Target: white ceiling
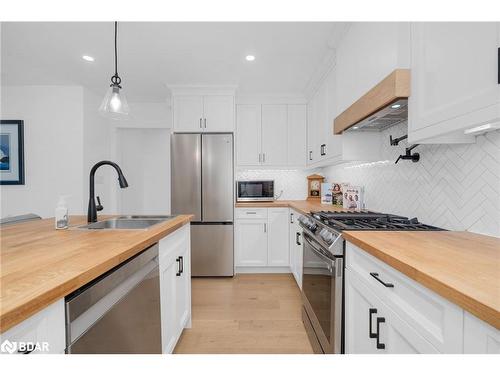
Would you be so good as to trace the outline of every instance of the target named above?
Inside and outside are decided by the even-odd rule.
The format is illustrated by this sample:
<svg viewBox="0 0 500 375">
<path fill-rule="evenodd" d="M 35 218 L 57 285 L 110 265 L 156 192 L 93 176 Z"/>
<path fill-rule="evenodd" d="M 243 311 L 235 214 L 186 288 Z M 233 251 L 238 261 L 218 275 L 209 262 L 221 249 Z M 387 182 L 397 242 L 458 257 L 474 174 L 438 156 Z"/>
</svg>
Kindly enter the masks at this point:
<svg viewBox="0 0 500 375">
<path fill-rule="evenodd" d="M 270 94 L 275 93 L 302 94 L 315 71 L 331 48 L 340 31 L 338 25 L 332 22 L 247 23 L 221 23 L 125 22 L 118 24 L 119 62 L 118 71 L 129 101 L 163 101 L 169 94 L 166 85 L 171 84 L 216 85 L 237 85 L 239 94 Z M 46 85 L 79 84 L 95 92 L 104 94 L 113 71 L 113 23 L 84 22 L 62 23 L 53 22 L 39 23 L 2 23 L 1 38 L 2 85 Z M 80 57 L 85 54 L 95 57 L 95 62 L 89 64 Z M 253 54 L 257 57 L 253 63 L 245 61 L 246 54 Z"/>
</svg>

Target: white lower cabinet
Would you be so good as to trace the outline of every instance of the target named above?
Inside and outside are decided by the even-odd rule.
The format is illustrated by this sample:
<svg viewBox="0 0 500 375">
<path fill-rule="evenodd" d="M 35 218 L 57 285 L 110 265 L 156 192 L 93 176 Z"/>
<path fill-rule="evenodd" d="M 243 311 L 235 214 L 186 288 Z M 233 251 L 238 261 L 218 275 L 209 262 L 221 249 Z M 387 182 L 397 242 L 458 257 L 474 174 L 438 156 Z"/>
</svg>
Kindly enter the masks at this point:
<svg viewBox="0 0 500 375">
<path fill-rule="evenodd" d="M 29 318 L 11 328 L 0 335 L 0 354 L 45 354 L 49 353 L 54 354 L 63 354 L 65 351 L 65 310 L 64 297 Z"/>
<path fill-rule="evenodd" d="M 278 266 L 285 267 L 289 266 L 289 227 L 288 220 L 289 208 L 268 208 L 268 239 L 268 253 L 267 266 Z"/>
<path fill-rule="evenodd" d="M 345 344 L 347 353 L 500 353 L 500 331 L 465 311 L 455 304 L 440 296 L 351 243 L 347 242 L 346 247 L 345 298 Z"/>
<path fill-rule="evenodd" d="M 347 269 L 345 274 L 346 280 L 346 329 L 346 353 L 352 354 L 359 353 L 367 354 L 376 353 L 398 354 L 403 353 L 438 353 L 437 349 L 434 347 L 378 298 L 354 271 Z"/>
<path fill-rule="evenodd" d="M 289 234 L 290 268 L 293 275 L 300 289 L 302 289 L 302 266 L 303 258 L 302 235 L 302 230 L 299 224 L 298 219 L 300 215 L 299 213 L 291 209 L 290 211 Z"/>
<path fill-rule="evenodd" d="M 161 306 L 162 343 L 163 353 L 172 353 L 178 340 L 182 333 L 183 329 L 189 327 L 191 323 L 191 289 L 190 244 L 190 226 L 186 225 L 159 241 L 159 255 Z"/>
<path fill-rule="evenodd" d="M 471 354 L 500 354 L 500 330 L 499 330 L 484 322 L 467 312 L 464 312 L 464 353 Z"/>
<path fill-rule="evenodd" d="M 241 209 L 236 208 L 235 235 L 235 265 L 237 268 L 237 272 L 244 272 L 246 266 L 248 271 L 251 267 L 263 267 L 269 269 L 281 269 L 289 267 L 289 245 L 288 208 L 275 208 Z"/>
</svg>

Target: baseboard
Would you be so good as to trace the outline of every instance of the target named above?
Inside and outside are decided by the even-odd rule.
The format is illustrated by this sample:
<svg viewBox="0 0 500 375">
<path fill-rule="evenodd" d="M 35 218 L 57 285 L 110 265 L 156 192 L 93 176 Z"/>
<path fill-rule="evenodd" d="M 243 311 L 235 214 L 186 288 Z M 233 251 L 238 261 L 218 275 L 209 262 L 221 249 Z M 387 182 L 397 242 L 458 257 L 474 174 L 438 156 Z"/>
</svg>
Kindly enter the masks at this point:
<svg viewBox="0 0 500 375">
<path fill-rule="evenodd" d="M 292 273 L 290 267 L 283 267 L 235 267 L 235 274 L 252 273 Z"/>
</svg>

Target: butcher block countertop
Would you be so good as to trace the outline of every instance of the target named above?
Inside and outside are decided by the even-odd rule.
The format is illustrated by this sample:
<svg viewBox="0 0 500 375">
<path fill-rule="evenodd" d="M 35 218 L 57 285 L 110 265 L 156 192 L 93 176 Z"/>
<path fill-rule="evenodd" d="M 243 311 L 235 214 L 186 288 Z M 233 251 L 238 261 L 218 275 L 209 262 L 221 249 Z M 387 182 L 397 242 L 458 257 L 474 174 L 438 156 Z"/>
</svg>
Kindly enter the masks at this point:
<svg viewBox="0 0 500 375">
<path fill-rule="evenodd" d="M 346 240 L 356 245 L 387 264 L 493 326 L 500 330 L 500 239 L 498 238 L 465 232 L 444 231 L 440 232 L 412 232 L 346 231 L 342 233 Z"/>
<path fill-rule="evenodd" d="M 70 221 L 72 228 L 65 230 L 54 230 L 54 218 L 33 221 L 1 227 L 0 274 L 0 334 L 56 301 L 62 298 L 143 250 L 190 221 L 193 215 L 180 215 L 173 219 L 153 226 L 145 230 L 81 230 L 72 227 L 86 224 L 86 216 L 71 216 Z M 111 217 L 100 216 L 100 220 Z"/>
<path fill-rule="evenodd" d="M 313 211 L 345 211 L 341 208 L 339 208 L 330 204 L 321 204 L 319 200 L 318 201 L 296 200 L 276 200 L 278 201 L 262 202 L 237 202 L 235 205 L 236 208 L 250 208 L 261 207 L 265 208 L 280 207 L 289 207 L 303 214 L 307 214 Z"/>
</svg>

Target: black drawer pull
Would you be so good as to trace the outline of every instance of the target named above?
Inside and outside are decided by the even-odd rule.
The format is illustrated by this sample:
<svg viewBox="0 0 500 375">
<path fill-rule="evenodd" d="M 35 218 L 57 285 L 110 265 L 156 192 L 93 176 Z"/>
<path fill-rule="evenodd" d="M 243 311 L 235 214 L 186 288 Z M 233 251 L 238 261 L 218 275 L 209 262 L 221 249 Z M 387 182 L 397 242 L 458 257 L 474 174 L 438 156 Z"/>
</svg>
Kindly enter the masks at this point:
<svg viewBox="0 0 500 375">
<path fill-rule="evenodd" d="M 372 338 L 376 338 L 378 337 L 378 333 L 376 333 L 372 332 L 372 315 L 377 313 L 377 309 L 373 308 L 370 308 L 369 311 L 369 337 Z"/>
<path fill-rule="evenodd" d="M 297 232 L 296 233 L 296 245 L 301 245 L 300 240 L 301 233 Z"/>
<path fill-rule="evenodd" d="M 383 285 L 388 288 L 392 288 L 395 286 L 391 283 L 387 283 L 383 281 L 379 278 L 379 274 L 374 272 L 371 272 L 370 275 Z"/>
<path fill-rule="evenodd" d="M 178 271 L 176 272 L 176 276 L 180 276 L 182 272 L 181 269 L 181 257 L 178 257 L 176 260 L 176 261 L 178 264 Z"/>
<path fill-rule="evenodd" d="M 379 340 L 380 338 L 380 323 L 384 323 L 385 322 L 385 318 L 381 317 L 378 317 L 377 319 L 376 330 L 377 328 L 376 337 L 376 345 L 377 349 L 385 349 L 385 344 L 380 342 Z"/>
</svg>

